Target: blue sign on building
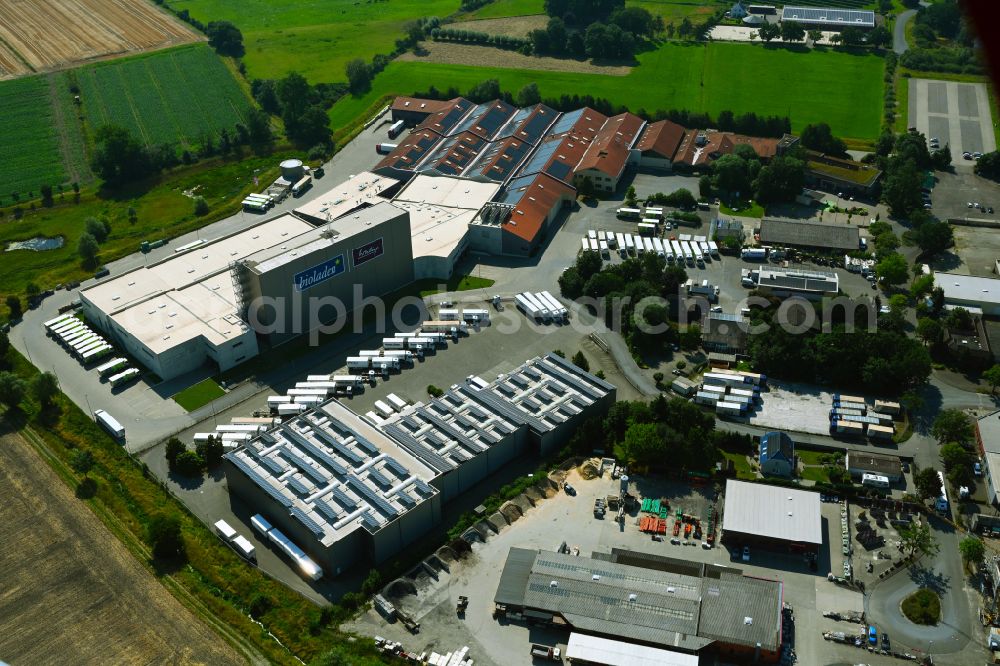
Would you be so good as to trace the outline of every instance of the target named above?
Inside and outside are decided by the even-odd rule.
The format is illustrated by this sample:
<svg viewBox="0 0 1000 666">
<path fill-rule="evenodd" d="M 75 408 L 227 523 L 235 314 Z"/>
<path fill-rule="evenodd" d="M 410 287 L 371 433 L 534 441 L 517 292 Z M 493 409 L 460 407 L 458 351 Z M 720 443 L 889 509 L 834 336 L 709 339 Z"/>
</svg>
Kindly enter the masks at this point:
<svg viewBox="0 0 1000 666">
<path fill-rule="evenodd" d="M 296 290 L 301 292 L 344 272 L 346 268 L 343 253 L 311 268 L 298 273 L 293 278 Z"/>
</svg>

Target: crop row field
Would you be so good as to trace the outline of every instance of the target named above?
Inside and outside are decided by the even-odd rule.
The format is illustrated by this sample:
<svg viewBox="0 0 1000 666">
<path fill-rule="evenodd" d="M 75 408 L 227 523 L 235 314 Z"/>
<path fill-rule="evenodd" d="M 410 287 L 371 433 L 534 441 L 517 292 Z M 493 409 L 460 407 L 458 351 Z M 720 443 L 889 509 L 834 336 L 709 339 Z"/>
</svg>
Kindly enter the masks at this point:
<svg viewBox="0 0 1000 666">
<path fill-rule="evenodd" d="M 63 183 L 66 179 L 66 171 L 60 157 L 59 135 L 55 123 L 54 110 L 50 97 L 50 80 L 43 76 L 33 76 L 4 82 L 0 86 L 0 117 L 3 121 L 0 125 L 0 201 L 9 202 L 13 193 L 17 192 L 20 197 L 27 198 L 28 191 L 33 191 L 37 194 L 41 185 L 46 184 L 54 185 Z"/>
<path fill-rule="evenodd" d="M 128 53 L 161 48 L 204 39 L 185 24 L 147 0 L 64 0 L 56 3 L 50 0 L 0 0 L 0 79 L 65 67 L 100 58 L 121 56 Z"/>
<path fill-rule="evenodd" d="M 243 121 L 250 106 L 250 100 L 221 60 L 205 45 L 199 44 L 134 58 L 98 64 L 80 69 L 77 73 L 83 107 L 92 129 L 111 123 L 127 128 L 149 146 L 168 143 L 190 146 L 205 134 L 217 135 L 222 128 L 231 129 Z"/>
<path fill-rule="evenodd" d="M 365 95 L 345 97 L 331 108 L 330 115 L 334 131 L 351 124 L 382 97 L 426 90 L 432 85 L 443 91 L 454 85 L 463 93 L 486 78 L 498 78 L 502 89 L 515 92 L 527 83 L 536 82 L 543 96 L 588 95 L 606 98 L 615 104 L 622 104 L 634 111 L 680 109 L 716 114 L 724 110 L 790 117 L 795 132 L 810 123 L 825 122 L 842 138 L 871 142 L 878 136 L 882 114 L 884 60 L 876 55 L 830 50 L 792 50 L 771 46 L 728 43 L 689 44 L 665 43 L 655 50 L 638 55 L 639 64 L 626 76 L 482 67 L 423 62 L 393 62 L 373 82 L 372 90 Z"/>
</svg>

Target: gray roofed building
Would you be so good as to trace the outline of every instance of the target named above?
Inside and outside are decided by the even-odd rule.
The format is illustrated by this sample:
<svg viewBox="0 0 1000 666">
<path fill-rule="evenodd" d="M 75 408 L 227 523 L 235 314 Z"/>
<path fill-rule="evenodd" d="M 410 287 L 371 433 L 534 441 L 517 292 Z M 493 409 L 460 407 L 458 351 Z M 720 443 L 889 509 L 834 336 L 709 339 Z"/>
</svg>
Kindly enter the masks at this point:
<svg viewBox="0 0 1000 666">
<path fill-rule="evenodd" d="M 833 296 L 839 293 L 839 278 L 836 273 L 819 271 L 775 269 L 763 268 L 755 272 L 757 289 L 763 293 L 772 293 L 778 296 L 798 295 L 809 298 L 816 298 L 824 296 Z"/>
<path fill-rule="evenodd" d="M 976 276 L 941 272 L 937 272 L 934 276 L 936 286 L 943 288 L 946 305 L 963 307 L 973 312 L 980 311 L 983 315 L 992 316 L 1000 315 L 1000 278 Z"/>
<path fill-rule="evenodd" d="M 982 458 L 983 473 L 987 482 L 988 496 L 990 503 L 996 506 L 1000 505 L 1000 410 L 977 419 L 975 426 L 975 434 L 978 448 Z"/>
<path fill-rule="evenodd" d="M 703 323 L 702 344 L 705 349 L 717 353 L 742 353 L 746 348 L 749 332 L 749 322 L 737 313 L 709 312 L 705 316 Z"/>
<path fill-rule="evenodd" d="M 576 631 L 649 645 L 666 645 L 681 652 L 698 653 L 708 648 L 729 654 L 748 654 L 759 646 L 763 656 L 776 655 L 780 644 L 781 582 L 747 578 L 738 570 L 616 549 L 609 554 L 595 553 L 589 558 L 540 550 L 510 548 L 494 601 L 510 612 L 544 620 L 558 615 Z"/>
<path fill-rule="evenodd" d="M 836 225 L 831 223 L 815 222 L 774 218 L 763 218 L 760 228 L 760 243 L 766 245 L 779 245 L 805 248 L 832 249 L 850 251 L 860 249 L 860 235 L 857 227 L 850 225 Z"/>
<path fill-rule="evenodd" d="M 901 462 L 898 457 L 850 450 L 847 452 L 846 467 L 851 475 L 859 478 L 865 473 L 886 476 L 891 483 L 900 481 L 903 475 Z"/>
<path fill-rule="evenodd" d="M 819 493 L 729 479 L 726 485 L 723 521 L 723 539 L 736 543 L 754 542 L 772 547 L 783 547 L 815 549 L 823 543 Z"/>
<path fill-rule="evenodd" d="M 875 11 L 845 8 L 786 6 L 782 9 L 781 21 L 800 23 L 807 28 L 824 28 L 832 30 L 840 30 L 846 27 L 855 27 L 865 29 L 875 28 Z"/>
</svg>

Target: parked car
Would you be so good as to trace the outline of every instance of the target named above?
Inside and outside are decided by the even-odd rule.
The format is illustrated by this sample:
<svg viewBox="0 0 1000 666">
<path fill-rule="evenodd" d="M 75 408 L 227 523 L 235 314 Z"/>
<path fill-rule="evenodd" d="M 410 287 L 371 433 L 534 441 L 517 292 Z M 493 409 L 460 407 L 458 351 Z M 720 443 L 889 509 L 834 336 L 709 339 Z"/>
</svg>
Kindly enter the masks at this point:
<svg viewBox="0 0 1000 666">
<path fill-rule="evenodd" d="M 977 478 L 982 476 L 982 468 L 981 463 L 977 461 L 977 462 L 974 463 L 974 474 Z"/>
<path fill-rule="evenodd" d="M 576 494 L 576 491 L 574 487 L 568 483 L 564 483 L 563 489 L 567 494 L 572 496 Z"/>
<path fill-rule="evenodd" d="M 868 630 L 868 641 L 870 645 L 877 646 L 879 636 L 876 627 L 873 625 L 869 625 Z"/>
<path fill-rule="evenodd" d="M 963 158 L 966 160 L 971 160 L 973 159 L 972 154 L 968 152 L 964 152 L 963 154 Z"/>
<path fill-rule="evenodd" d="M 882 633 L 882 639 L 881 646 L 883 651 L 890 652 L 891 650 L 891 645 L 889 637 L 887 633 Z"/>
<path fill-rule="evenodd" d="M 742 550 L 742 562 L 750 562 L 750 551 L 749 546 L 744 546 Z"/>
<path fill-rule="evenodd" d="M 987 207 L 987 211 L 989 214 L 993 214 L 994 212 L 994 210 L 992 206 Z"/>
</svg>

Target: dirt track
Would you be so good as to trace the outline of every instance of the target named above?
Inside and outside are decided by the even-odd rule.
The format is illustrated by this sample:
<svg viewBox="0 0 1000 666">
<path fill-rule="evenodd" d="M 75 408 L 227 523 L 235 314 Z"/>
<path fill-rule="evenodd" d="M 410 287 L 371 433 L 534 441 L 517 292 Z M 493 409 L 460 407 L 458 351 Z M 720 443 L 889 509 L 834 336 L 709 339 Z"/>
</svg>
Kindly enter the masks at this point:
<svg viewBox="0 0 1000 666">
<path fill-rule="evenodd" d="M 181 605 L 121 544 L 19 435 L 0 436 L 0 541 L 0 655 L 12 664 L 243 664 L 232 649 Z"/>
<path fill-rule="evenodd" d="M 588 61 L 582 61 L 566 58 L 527 56 L 514 51 L 485 46 L 428 41 L 420 44 L 427 55 L 417 55 L 412 52 L 408 52 L 399 57 L 399 61 L 408 61 L 471 65 L 475 66 L 563 72 L 571 72 L 617 76 L 627 76 L 631 70 L 631 66 L 596 65 Z"/>
<path fill-rule="evenodd" d="M 93 60 L 196 41 L 203 38 L 185 24 L 147 0 L 0 0 L 0 78 L 10 78 L 34 72 L 46 71 Z"/>
</svg>

